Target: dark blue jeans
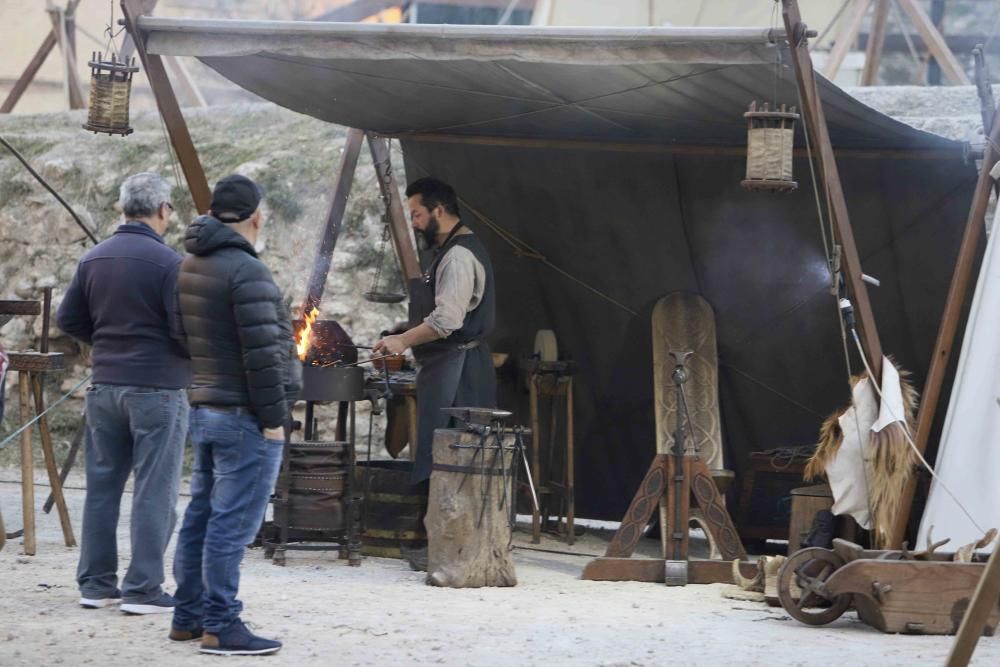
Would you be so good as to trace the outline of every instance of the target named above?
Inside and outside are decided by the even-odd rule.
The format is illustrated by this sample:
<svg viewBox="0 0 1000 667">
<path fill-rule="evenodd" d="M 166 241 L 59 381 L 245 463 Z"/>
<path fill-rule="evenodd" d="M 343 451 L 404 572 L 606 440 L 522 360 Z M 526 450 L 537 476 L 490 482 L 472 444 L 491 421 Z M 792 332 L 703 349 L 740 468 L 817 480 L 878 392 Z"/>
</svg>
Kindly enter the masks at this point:
<svg viewBox="0 0 1000 667">
<path fill-rule="evenodd" d="M 155 600 L 161 595 L 164 578 L 164 555 L 175 524 L 183 449 L 187 431 L 189 408 L 185 391 L 133 386 L 95 384 L 88 389 L 85 400 L 87 423 L 85 453 L 87 490 L 84 508 L 81 547 L 77 578 L 82 597 L 98 599 L 112 596 L 117 589 L 117 530 L 122 494 L 129 476 L 134 470 L 135 478 L 130 529 L 132 558 L 121 585 L 125 602 L 141 604 Z"/>
<path fill-rule="evenodd" d="M 180 629 L 193 629 L 200 626 L 210 633 L 216 634 L 239 617 L 243 605 L 237 598 L 241 564 L 246 545 L 252 542 L 260 526 L 279 471 L 283 448 L 283 442 L 265 439 L 254 416 L 233 414 L 195 406 L 191 412 L 191 438 L 194 451 L 194 466 L 191 482 L 191 501 L 186 510 L 178 539 L 174 565 L 174 574 L 177 586 L 173 625 Z"/>
</svg>

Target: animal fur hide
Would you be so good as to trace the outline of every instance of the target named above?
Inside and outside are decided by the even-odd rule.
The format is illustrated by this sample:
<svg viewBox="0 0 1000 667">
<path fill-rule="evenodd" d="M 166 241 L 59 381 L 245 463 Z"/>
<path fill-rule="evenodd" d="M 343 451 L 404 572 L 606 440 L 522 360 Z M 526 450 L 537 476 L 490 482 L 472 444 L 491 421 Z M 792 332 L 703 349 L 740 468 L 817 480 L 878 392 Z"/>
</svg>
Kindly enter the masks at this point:
<svg viewBox="0 0 1000 667">
<path fill-rule="evenodd" d="M 893 520 L 899 510 L 900 497 L 918 459 L 906 439 L 906 433 L 914 434 L 918 395 L 909 379 L 910 373 L 900 369 L 891 359 L 885 358 L 883 366 L 888 371 L 890 366 L 896 372 L 884 373 L 882 392 L 886 397 L 882 410 L 868 435 L 868 442 L 864 452 L 865 485 L 875 548 L 887 548 Z M 811 481 L 826 473 L 844 441 L 844 433 L 841 420 L 853 405 L 836 412 L 824 421 L 820 430 L 820 438 L 813 456 L 807 464 L 804 475 L 806 481 Z M 903 415 L 886 414 L 885 405 L 890 399 L 890 394 L 895 394 L 896 402 L 902 401 Z M 852 395 L 857 396 L 856 388 L 859 382 L 869 380 L 866 372 L 851 378 Z M 892 386 L 898 375 L 898 389 Z"/>
</svg>

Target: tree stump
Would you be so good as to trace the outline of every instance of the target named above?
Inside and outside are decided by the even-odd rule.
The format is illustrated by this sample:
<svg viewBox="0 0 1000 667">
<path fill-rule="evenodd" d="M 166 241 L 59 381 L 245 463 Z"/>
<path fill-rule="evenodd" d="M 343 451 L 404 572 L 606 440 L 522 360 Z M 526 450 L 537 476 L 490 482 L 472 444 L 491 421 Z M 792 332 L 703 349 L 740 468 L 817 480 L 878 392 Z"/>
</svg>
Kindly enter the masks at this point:
<svg viewBox="0 0 1000 667">
<path fill-rule="evenodd" d="M 514 434 L 505 435 L 503 452 L 498 454 L 496 436 L 489 436 L 485 450 L 479 449 L 480 435 L 457 429 L 437 429 L 434 434 L 433 445 L 434 468 L 431 476 L 427 515 L 424 520 L 428 541 L 428 584 L 441 587 L 470 588 L 489 586 L 505 587 L 516 585 L 516 575 L 512 558 L 510 515 L 511 464 L 513 452 L 505 448 L 514 446 Z"/>
</svg>

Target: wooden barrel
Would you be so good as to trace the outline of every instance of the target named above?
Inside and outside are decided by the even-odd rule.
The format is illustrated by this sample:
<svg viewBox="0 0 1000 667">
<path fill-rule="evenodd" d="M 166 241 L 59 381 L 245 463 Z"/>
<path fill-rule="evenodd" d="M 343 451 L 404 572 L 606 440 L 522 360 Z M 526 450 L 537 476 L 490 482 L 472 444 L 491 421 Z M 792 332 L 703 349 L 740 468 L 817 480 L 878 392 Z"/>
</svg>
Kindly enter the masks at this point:
<svg viewBox="0 0 1000 667">
<path fill-rule="evenodd" d="M 426 532 L 422 521 L 427 505 L 427 490 L 424 484 L 415 485 L 411 483 L 412 462 L 397 460 L 374 460 L 370 462 L 359 461 L 356 466 L 356 490 L 366 498 L 363 513 L 363 531 L 362 535 L 363 553 L 368 556 L 402 558 L 400 546 L 412 549 L 425 547 L 427 543 Z"/>
</svg>

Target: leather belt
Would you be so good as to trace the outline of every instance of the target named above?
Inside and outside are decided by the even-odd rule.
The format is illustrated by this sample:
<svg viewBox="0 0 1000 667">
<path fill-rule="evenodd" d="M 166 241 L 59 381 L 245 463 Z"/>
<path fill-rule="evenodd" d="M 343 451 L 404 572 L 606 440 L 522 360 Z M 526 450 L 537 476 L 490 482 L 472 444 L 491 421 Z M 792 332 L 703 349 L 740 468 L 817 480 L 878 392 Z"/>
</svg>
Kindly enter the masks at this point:
<svg viewBox="0 0 1000 667">
<path fill-rule="evenodd" d="M 254 413 L 252 409 L 246 406 L 205 404 L 199 404 L 194 407 L 206 409 L 216 412 L 231 414 L 239 416 L 241 415 L 254 416 Z"/>
</svg>

